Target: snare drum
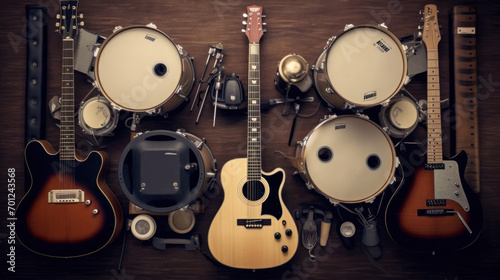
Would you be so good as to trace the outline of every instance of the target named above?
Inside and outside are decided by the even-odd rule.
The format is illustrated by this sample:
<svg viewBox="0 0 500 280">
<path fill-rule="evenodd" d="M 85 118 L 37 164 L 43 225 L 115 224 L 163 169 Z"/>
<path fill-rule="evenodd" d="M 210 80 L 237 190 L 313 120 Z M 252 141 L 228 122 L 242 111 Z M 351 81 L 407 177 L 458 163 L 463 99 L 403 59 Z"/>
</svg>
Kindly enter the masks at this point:
<svg viewBox="0 0 500 280">
<path fill-rule="evenodd" d="M 379 115 L 379 120 L 381 125 L 390 136 L 397 138 L 404 138 L 414 131 L 417 126 L 420 119 L 420 112 L 415 102 L 407 96 L 399 95 L 393 98 L 388 106 L 382 106 Z"/>
<path fill-rule="evenodd" d="M 176 108 L 187 99 L 195 80 L 195 75 L 192 60 L 182 48 L 174 43 L 166 34 L 156 29 L 154 25 L 146 26 L 132 26 L 118 29 L 104 41 L 97 54 L 95 64 L 95 72 L 97 87 L 117 109 L 140 113 L 157 114 L 164 114 Z"/>
<path fill-rule="evenodd" d="M 322 122 L 309 133 L 299 144 L 296 151 L 297 167 L 308 188 L 315 190 L 329 199 L 333 204 L 346 203 L 371 202 L 395 180 L 395 172 L 398 162 L 394 147 L 388 135 L 375 123 L 361 116 L 344 115 L 339 117 L 335 116 Z"/>
<path fill-rule="evenodd" d="M 89 135 L 102 136 L 113 136 L 113 131 L 116 127 L 119 119 L 119 112 L 112 107 L 108 100 L 101 96 L 97 96 L 88 100 L 81 105 L 78 112 L 78 123 L 83 130 L 83 132 Z"/>
<path fill-rule="evenodd" d="M 212 180 L 216 175 L 216 161 L 204 141 L 193 135 L 180 131 L 175 132 L 163 130 L 157 130 L 138 135 L 127 145 L 120 158 L 118 169 L 119 182 L 122 190 L 131 202 L 144 210 L 156 213 L 169 213 L 185 207 L 194 202 L 213 181 Z"/>
<path fill-rule="evenodd" d="M 320 96 L 329 106 L 341 109 L 348 109 L 356 107 L 366 108 L 385 103 L 398 92 L 407 80 L 407 60 L 404 49 L 398 38 L 384 27 L 368 25 L 356 26 L 348 25 L 343 33 L 329 40 L 328 44 L 318 58 L 313 68 L 314 84 Z"/>
</svg>

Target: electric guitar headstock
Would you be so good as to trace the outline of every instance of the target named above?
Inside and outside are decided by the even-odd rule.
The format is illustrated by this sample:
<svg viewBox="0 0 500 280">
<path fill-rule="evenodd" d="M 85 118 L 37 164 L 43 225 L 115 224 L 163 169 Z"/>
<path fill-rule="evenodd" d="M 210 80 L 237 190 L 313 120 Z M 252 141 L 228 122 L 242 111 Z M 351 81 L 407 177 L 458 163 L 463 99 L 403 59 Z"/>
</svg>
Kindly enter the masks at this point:
<svg viewBox="0 0 500 280">
<path fill-rule="evenodd" d="M 424 24 L 422 38 L 428 50 L 431 49 L 437 49 L 439 41 L 441 40 L 440 29 L 438 22 L 438 16 L 437 5 L 429 4 L 425 6 L 423 13 L 423 20 Z"/>
<path fill-rule="evenodd" d="M 79 19 L 83 19 L 83 14 L 78 15 L 78 0 L 74 1 L 60 1 L 60 12 L 57 16 L 58 21 L 56 24 L 57 29 L 56 32 L 59 32 L 64 39 L 75 39 L 78 32 L 78 27 L 84 25 L 83 21 L 79 22 Z"/>
<path fill-rule="evenodd" d="M 243 17 L 247 19 L 242 22 L 247 27 L 242 30 L 246 35 L 248 37 L 249 43 L 259 43 L 261 37 L 266 31 L 264 27 L 266 25 L 263 21 L 263 19 L 266 16 L 262 14 L 263 6 L 251 5 L 253 6 L 247 6 L 247 12 L 243 14 Z"/>
</svg>

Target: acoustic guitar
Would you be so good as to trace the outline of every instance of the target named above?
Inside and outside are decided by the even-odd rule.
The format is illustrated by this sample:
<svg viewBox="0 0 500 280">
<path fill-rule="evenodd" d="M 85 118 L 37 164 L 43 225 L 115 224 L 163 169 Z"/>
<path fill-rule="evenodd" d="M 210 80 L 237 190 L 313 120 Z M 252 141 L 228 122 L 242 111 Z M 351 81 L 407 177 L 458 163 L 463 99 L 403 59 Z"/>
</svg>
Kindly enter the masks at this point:
<svg viewBox="0 0 500 280">
<path fill-rule="evenodd" d="M 439 70 L 438 45 L 441 38 L 437 16 L 437 7 L 433 5 L 426 5 L 424 13 L 423 41 L 427 50 L 427 159 L 425 165 L 417 168 L 411 180 L 398 188 L 390 200 L 386 209 L 385 217 L 387 230 L 393 240 L 405 248 L 439 251 L 457 250 L 467 247 L 476 241 L 482 229 L 483 217 L 482 209 L 479 199 L 470 188 L 464 178 L 464 173 L 467 156 L 464 150 L 449 160 L 443 159 L 442 144 L 442 133 L 440 99 Z"/>
<path fill-rule="evenodd" d="M 58 28 L 62 38 L 62 86 L 60 136 L 60 149 L 57 153 L 46 140 L 34 140 L 29 142 L 25 149 L 25 159 L 31 180 L 31 185 L 16 209 L 17 225 L 16 231 L 19 241 L 28 249 L 39 254 L 52 257 L 69 258 L 87 255 L 102 249 L 119 235 L 123 221 L 123 216 L 119 202 L 106 184 L 104 179 L 108 158 L 104 152 L 93 151 L 85 159 L 75 153 L 74 86 L 74 39 L 78 31 L 79 19 L 77 12 L 78 1 L 61 1 Z"/>
<path fill-rule="evenodd" d="M 274 267 L 284 264 L 292 258 L 297 250 L 299 234 L 293 217 L 283 202 L 281 193 L 284 185 L 285 177 L 284 169 L 278 168 L 269 173 L 261 171 L 261 139 L 260 88 L 260 57 L 259 42 L 264 32 L 262 6 L 248 6 L 246 15 L 246 27 L 244 31 L 248 37 L 249 43 L 248 88 L 248 135 L 247 158 L 239 158 L 228 161 L 221 170 L 221 180 L 224 192 L 224 201 L 212 222 L 208 234 L 208 243 L 210 251 L 216 260 L 229 267 L 245 269 L 261 269 Z"/>
</svg>

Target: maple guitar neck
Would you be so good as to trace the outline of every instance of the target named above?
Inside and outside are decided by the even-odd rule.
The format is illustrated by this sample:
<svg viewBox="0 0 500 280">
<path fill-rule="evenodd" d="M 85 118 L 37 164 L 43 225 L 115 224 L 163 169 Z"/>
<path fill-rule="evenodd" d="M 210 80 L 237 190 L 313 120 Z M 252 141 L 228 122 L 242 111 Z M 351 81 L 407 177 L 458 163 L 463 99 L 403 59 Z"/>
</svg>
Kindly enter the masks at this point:
<svg viewBox="0 0 500 280">
<path fill-rule="evenodd" d="M 438 45 L 440 38 L 439 27 L 436 19 L 426 20 L 426 23 L 424 27 L 427 31 L 432 30 L 435 32 L 426 32 L 424 40 L 426 41 L 427 55 L 427 105 L 428 109 L 427 116 L 427 167 L 430 169 L 443 168 L 442 128 L 441 118 L 439 72 L 439 64 Z M 434 13 L 431 11 L 426 11 L 424 15 L 426 17 L 434 17 Z M 435 9 L 435 6 L 429 5 L 425 9 Z"/>
</svg>

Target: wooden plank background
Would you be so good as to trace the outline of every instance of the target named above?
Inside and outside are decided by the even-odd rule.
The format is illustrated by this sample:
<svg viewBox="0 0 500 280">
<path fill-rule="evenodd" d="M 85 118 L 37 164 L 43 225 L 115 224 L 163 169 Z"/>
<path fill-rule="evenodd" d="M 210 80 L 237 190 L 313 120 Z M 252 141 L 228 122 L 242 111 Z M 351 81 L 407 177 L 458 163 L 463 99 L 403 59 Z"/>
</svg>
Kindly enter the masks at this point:
<svg viewBox="0 0 500 280">
<path fill-rule="evenodd" d="M 318 262 L 309 263 L 307 251 L 301 246 L 290 263 L 273 269 L 253 272 L 232 269 L 215 265 L 199 252 L 189 252 L 178 246 L 170 246 L 163 252 L 128 235 L 121 270 L 117 271 L 124 234 L 112 245 L 93 255 L 76 259 L 50 259 L 33 254 L 19 244 L 15 246 L 16 273 L 9 272 L 7 262 L 10 246 L 3 237 L 0 244 L 0 273 L 2 279 L 259 279 L 489 279 L 497 277 L 500 258 L 500 217 L 499 162 L 496 153 L 500 136 L 499 110 L 500 104 L 499 36 L 500 22 L 500 2 L 492 1 L 477 1 L 478 21 L 479 134 L 481 169 L 481 200 L 484 210 L 484 229 L 479 239 L 471 248 L 456 253 L 437 255 L 407 251 L 394 244 L 384 229 L 382 216 L 378 227 L 383 255 L 377 262 L 378 268 L 365 256 L 358 240 L 353 250 L 344 249 L 335 231 L 330 232 L 329 246 L 318 250 Z M 263 5 L 268 29 L 261 42 L 261 59 L 262 99 L 281 98 L 273 83 L 277 65 L 281 58 L 292 52 L 302 55 L 310 64 L 314 63 L 329 38 L 340 33 L 346 24 L 372 24 L 384 22 L 396 36 L 401 37 L 416 33 L 420 18 L 419 12 L 428 1 L 414 0 L 292 1 L 253 1 L 231 0 L 192 1 L 156 0 L 134 1 L 107 1 L 81 0 L 79 11 L 84 14 L 85 28 L 106 37 L 110 35 L 115 26 L 143 25 L 153 22 L 194 58 L 197 80 L 201 76 L 209 45 L 219 42 L 224 44 L 224 64 L 226 73 L 238 73 L 246 86 L 248 42 L 246 37 L 240 32 L 242 17 L 247 5 L 256 4 Z M 48 99 L 60 93 L 61 37 L 53 31 L 59 5 L 57 0 L 7 0 L 0 3 L 0 100 L 1 132 L 0 167 L 0 234 L 5 237 L 10 233 L 7 227 L 7 168 L 16 168 L 16 202 L 24 195 L 24 168 L 23 160 L 25 71 L 26 49 L 22 38 L 25 34 L 25 4 L 45 5 L 49 11 L 48 30 Z M 189 113 L 189 107 L 166 118 L 150 118 L 143 120 L 138 130 L 164 129 L 173 130 L 183 128 L 201 138 L 205 138 L 218 163 L 219 170 L 229 159 L 246 156 L 246 116 L 232 116 L 219 112 L 216 129 L 211 126 L 212 108 L 206 105 L 201 122 L 195 126 L 196 112 Z M 301 179 L 292 175 L 294 170 L 287 160 L 274 150 L 292 156 L 297 148 L 287 145 L 293 115 L 282 117 L 283 104 L 263 113 L 263 169 L 267 171 L 283 166 L 287 175 L 283 198 L 291 212 L 303 204 L 313 204 L 336 211 L 323 197 L 307 189 Z M 106 180 L 125 210 L 128 202 L 118 183 L 117 168 L 121 152 L 128 142 L 130 131 L 121 123 L 112 138 L 104 139 L 103 144 L 111 160 Z M 440 46 L 441 96 L 446 99 L 449 89 L 449 11 L 458 1 L 429 1 L 437 4 L 440 11 L 439 22 L 443 26 Z M 223 199 L 222 187 L 216 186 L 220 192 L 207 197 L 206 212 L 198 216 L 193 232 L 201 236 L 203 254 L 210 255 L 206 240 L 209 226 Z M 328 111 L 322 106 L 311 118 L 298 118 L 293 143 L 302 139 Z M 77 103 L 93 88 L 79 72 L 75 76 Z M 425 97 L 425 77 L 416 77 L 406 88 L 418 98 Z M 58 150 L 58 129 L 47 112 L 47 140 Z M 307 95 L 315 97 L 315 103 L 302 105 L 301 114 L 313 114 L 319 99 L 312 88 Z M 445 132 L 445 154 L 449 156 L 449 124 Z M 81 138 L 77 138 L 78 147 L 85 153 L 90 149 Z"/>
</svg>

